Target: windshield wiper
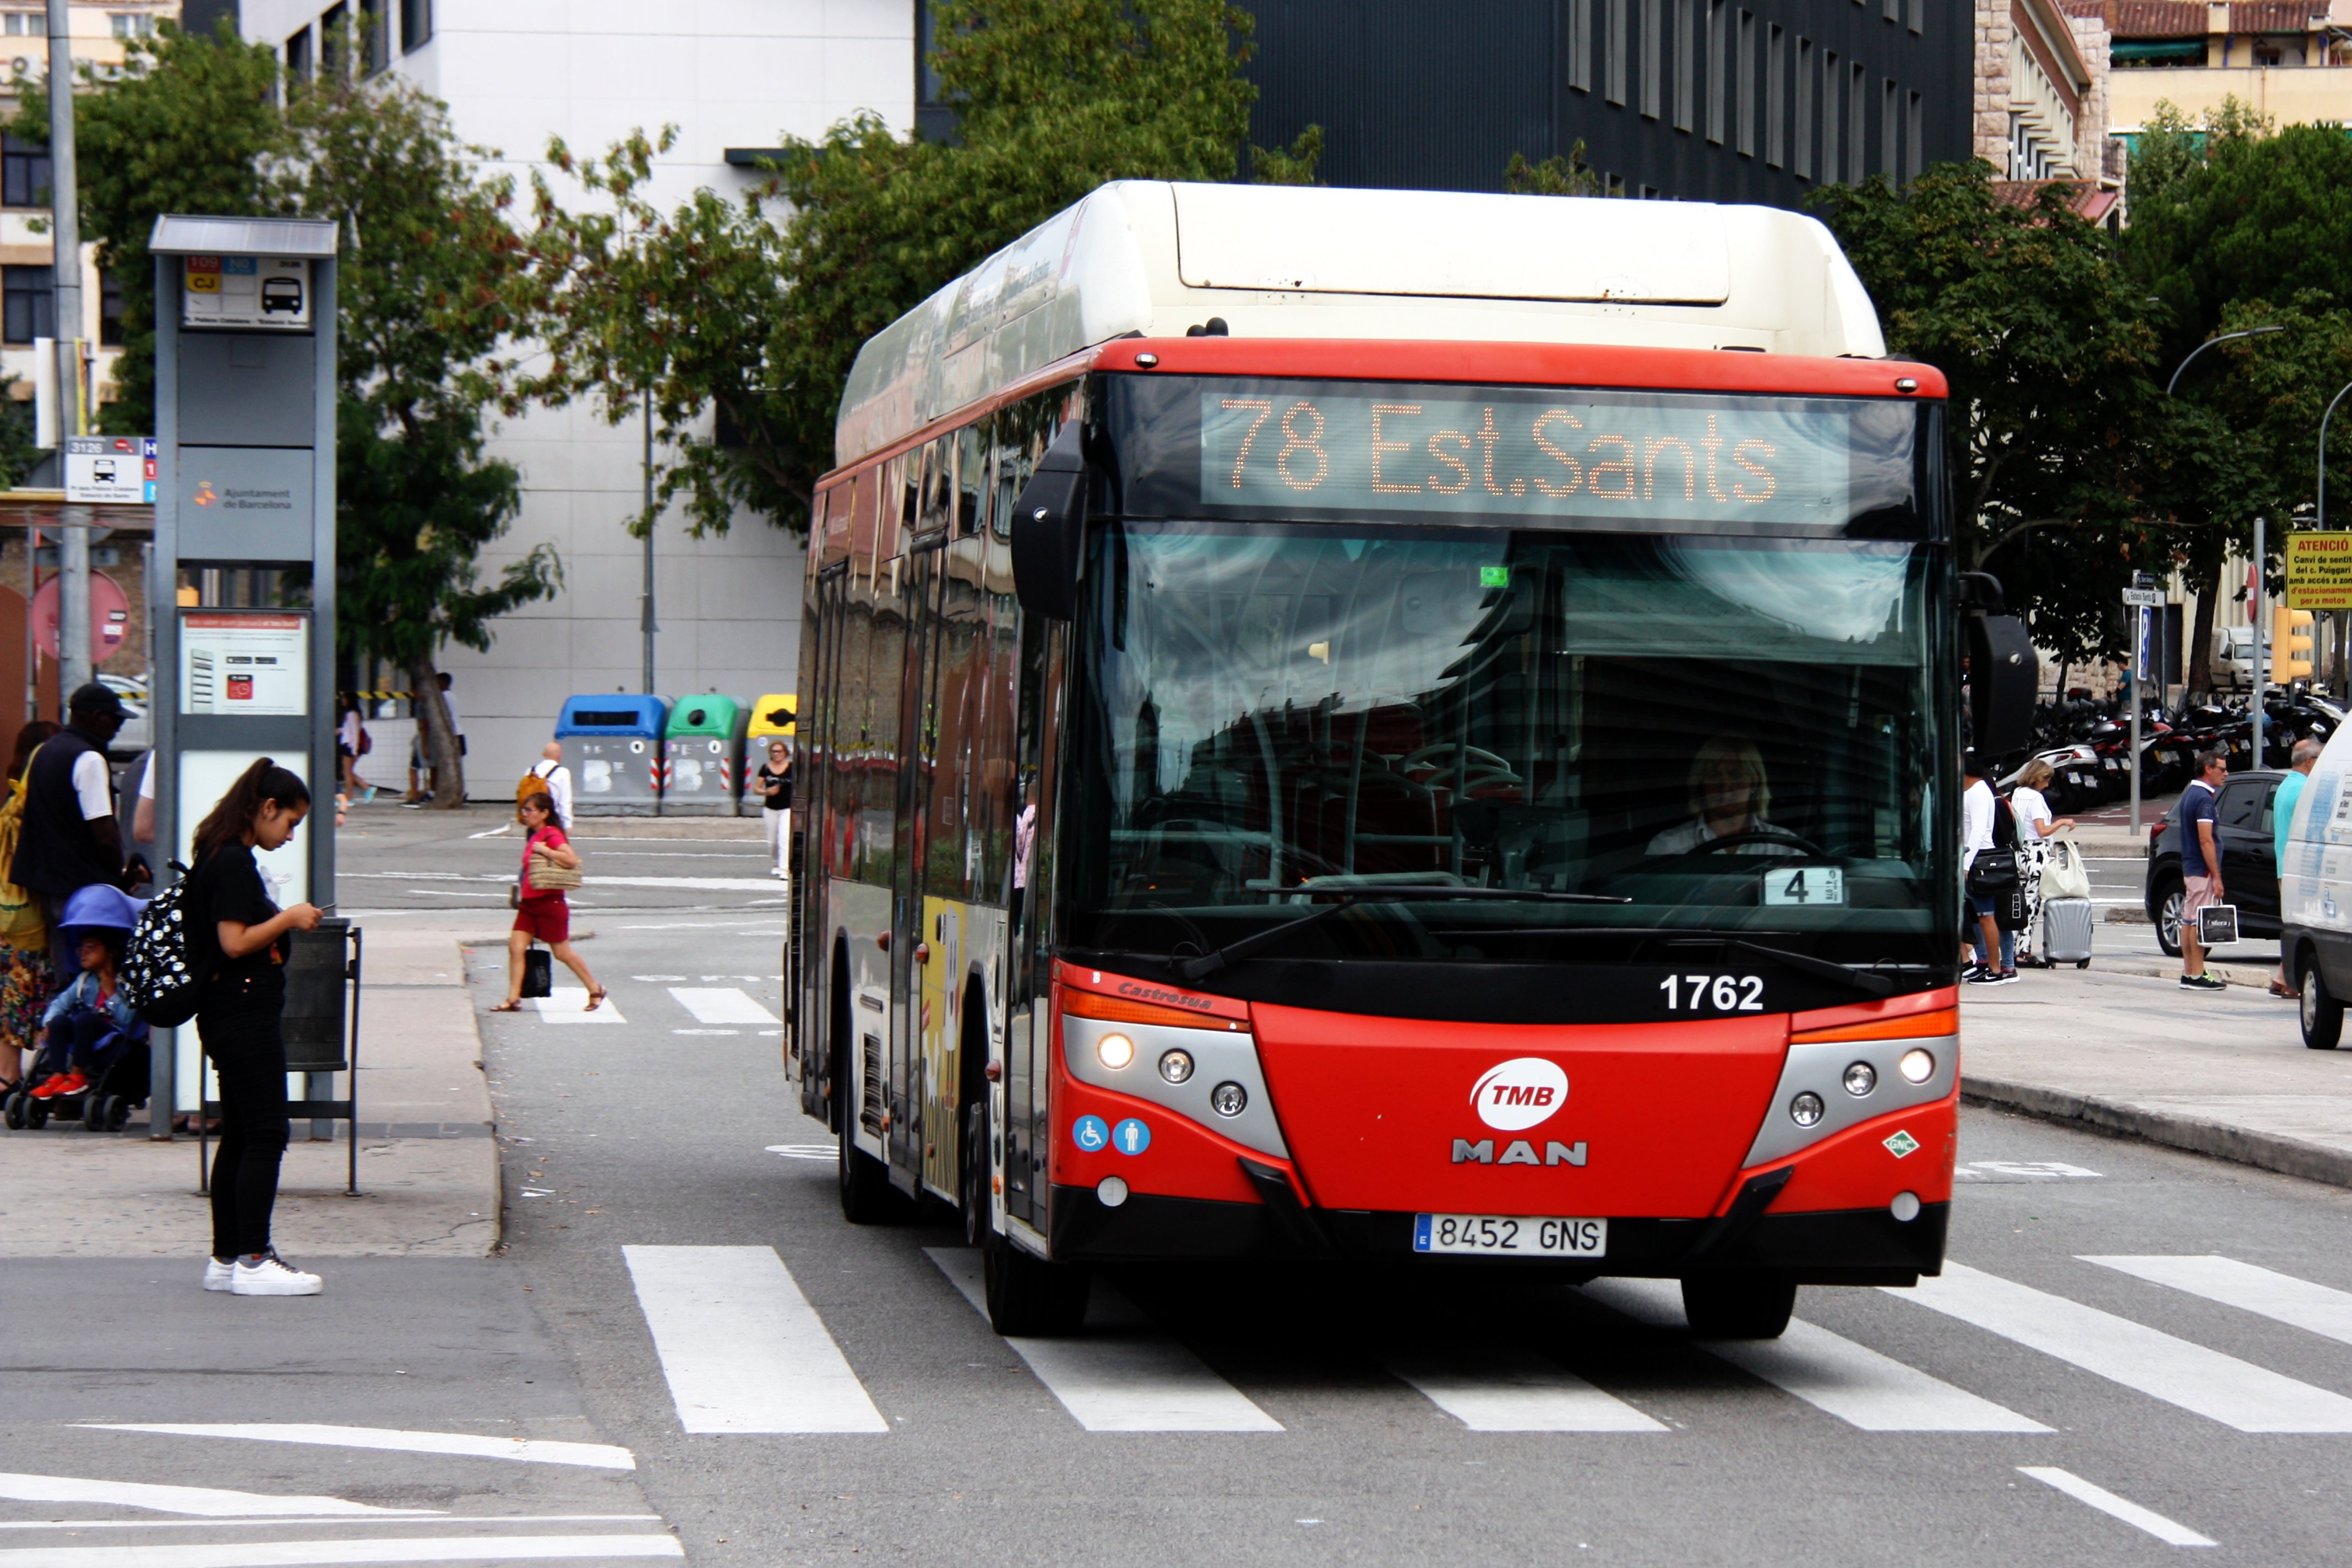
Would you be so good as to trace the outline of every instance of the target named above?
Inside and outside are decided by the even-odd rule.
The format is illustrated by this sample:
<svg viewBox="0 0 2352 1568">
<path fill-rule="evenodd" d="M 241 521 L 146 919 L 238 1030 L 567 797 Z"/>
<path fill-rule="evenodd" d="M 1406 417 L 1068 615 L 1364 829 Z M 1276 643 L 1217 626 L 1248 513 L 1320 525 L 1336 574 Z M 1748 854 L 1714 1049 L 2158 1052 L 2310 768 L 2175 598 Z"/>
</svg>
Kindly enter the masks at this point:
<svg viewBox="0 0 2352 1568">
<path fill-rule="evenodd" d="M 1309 889 L 1305 890 L 1337 900 L 1332 904 L 1173 964 L 1176 973 L 1187 982 L 1196 982 L 1228 966 L 1231 962 L 1271 945 L 1283 937 L 1361 902 L 1404 902 L 1425 899 L 1486 900 L 1601 904 L 1625 904 L 1633 901 L 1628 897 L 1478 887 L 1412 884 L 1401 886 L 1372 883 L 1344 889 Z"/>
<path fill-rule="evenodd" d="M 1737 950 L 1775 961 L 1796 972 L 1852 985 L 1874 996 L 1884 997 L 1893 994 L 1895 983 L 1872 967 L 1857 967 L 1732 937 L 1669 942 L 1668 947 L 1703 947 Z"/>
</svg>

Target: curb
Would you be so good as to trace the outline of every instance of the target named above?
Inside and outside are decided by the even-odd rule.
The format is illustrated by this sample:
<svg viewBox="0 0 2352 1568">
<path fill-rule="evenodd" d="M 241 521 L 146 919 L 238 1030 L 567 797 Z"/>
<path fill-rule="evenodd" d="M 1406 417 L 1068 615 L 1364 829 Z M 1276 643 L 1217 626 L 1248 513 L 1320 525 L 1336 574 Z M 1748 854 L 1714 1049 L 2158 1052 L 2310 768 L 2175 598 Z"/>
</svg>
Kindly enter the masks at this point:
<svg viewBox="0 0 2352 1568">
<path fill-rule="evenodd" d="M 2179 960 L 2135 960 L 2129 958 L 2111 960 L 2095 959 L 2094 972 L 2164 980 L 2177 980 L 2180 972 Z M 2265 991 L 2277 966 L 2209 961 L 2208 970 L 2235 986 L 2244 986 Z"/>
<path fill-rule="evenodd" d="M 1962 1102 L 2016 1111 L 2043 1120 L 2085 1127 L 2114 1135 L 2130 1137 L 2327 1184 L 2352 1188 L 2352 1153 L 2319 1145 L 2099 1098 L 2032 1085 L 1964 1077 L 1961 1090 Z"/>
</svg>

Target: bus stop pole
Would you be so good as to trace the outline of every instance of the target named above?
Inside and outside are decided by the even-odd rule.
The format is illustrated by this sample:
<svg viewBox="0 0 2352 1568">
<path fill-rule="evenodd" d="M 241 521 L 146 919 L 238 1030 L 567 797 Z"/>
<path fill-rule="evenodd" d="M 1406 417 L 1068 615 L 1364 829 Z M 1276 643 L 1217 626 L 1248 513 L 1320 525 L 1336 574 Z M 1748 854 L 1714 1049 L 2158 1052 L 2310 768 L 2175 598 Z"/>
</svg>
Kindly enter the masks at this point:
<svg viewBox="0 0 2352 1568">
<path fill-rule="evenodd" d="M 2265 703 L 2269 665 L 2263 613 L 2264 595 L 2263 573 L 2265 555 L 2265 519 L 2259 516 L 2254 520 L 2252 574 L 2250 585 L 2250 599 L 2252 625 L 2252 754 L 2251 766 L 2258 769 L 2264 766 L 2264 734 Z"/>
</svg>

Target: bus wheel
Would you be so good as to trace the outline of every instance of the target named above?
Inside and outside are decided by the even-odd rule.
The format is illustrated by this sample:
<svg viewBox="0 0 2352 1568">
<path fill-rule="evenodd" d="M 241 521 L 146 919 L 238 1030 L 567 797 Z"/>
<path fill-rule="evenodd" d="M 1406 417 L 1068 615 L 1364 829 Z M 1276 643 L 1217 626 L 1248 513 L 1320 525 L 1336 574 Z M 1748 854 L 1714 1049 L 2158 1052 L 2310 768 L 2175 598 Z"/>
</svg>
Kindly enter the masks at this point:
<svg viewBox="0 0 2352 1568">
<path fill-rule="evenodd" d="M 845 1127 L 838 1135 L 838 1173 L 841 1205 L 845 1218 L 855 1225 L 885 1224 L 898 1217 L 902 1205 L 901 1196 L 890 1185 L 887 1171 L 881 1161 L 856 1147 L 852 1130 Z"/>
<path fill-rule="evenodd" d="M 1751 1340 L 1778 1338 L 1785 1331 L 1793 1309 L 1796 1287 L 1786 1276 L 1769 1270 L 1721 1270 L 1685 1276 L 1681 1282 L 1686 1320 L 1692 1335 L 1701 1339 Z"/>
<path fill-rule="evenodd" d="M 1001 1335 L 1010 1337 L 1064 1337 L 1076 1334 L 1084 1323 L 1090 1287 L 1090 1272 L 1082 1265 L 1048 1263 L 1031 1255 L 992 1229 L 984 1231 L 982 1238 L 986 1299 L 992 1327 Z"/>
<path fill-rule="evenodd" d="M 963 1126 L 959 1178 L 961 1225 L 966 1247 L 980 1247 L 990 1231 L 991 1164 L 989 1155 L 989 1121 L 984 1101 L 976 1099 L 967 1102 L 962 1112 Z"/>
</svg>

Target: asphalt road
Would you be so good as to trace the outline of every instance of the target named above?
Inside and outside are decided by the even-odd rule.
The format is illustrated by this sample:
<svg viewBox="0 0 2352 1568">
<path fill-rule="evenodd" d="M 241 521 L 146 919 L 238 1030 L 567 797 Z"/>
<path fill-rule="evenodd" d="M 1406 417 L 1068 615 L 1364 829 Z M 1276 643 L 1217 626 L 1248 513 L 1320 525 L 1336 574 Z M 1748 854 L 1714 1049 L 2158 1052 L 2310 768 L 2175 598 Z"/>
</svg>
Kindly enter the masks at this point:
<svg viewBox="0 0 2352 1568">
<path fill-rule="evenodd" d="M 772 892 L 650 885 L 597 905 L 585 952 L 614 995 L 613 1022 L 590 1022 L 564 1005 L 482 1021 L 506 1165 L 508 1252 L 484 1262 L 337 1262 L 320 1300 L 262 1302 L 202 1293 L 185 1264 L 13 1262 L 0 1277 L 0 1309 L 17 1331 L 1 1357 L 0 1568 L 217 1568 L 246 1562 L 605 1560 L 682 1552 L 694 1562 L 1157 1563 L 2147 1563 L 2191 1537 L 2248 1564 L 2340 1563 L 2352 1510 L 2352 1193 L 1988 1112 L 1966 1114 L 1948 1277 L 1915 1291 L 1807 1289 L 1790 1337 L 1764 1351 L 1694 1343 L 1669 1296 L 1452 1274 L 1132 1269 L 1098 1284 L 1089 1334 L 1055 1348 L 999 1341 L 951 1278 L 970 1268 L 947 1225 L 853 1228 L 838 1216 L 828 1134 L 799 1114 L 779 1068 L 778 914 Z M 478 849 L 436 826 L 402 827 L 344 860 L 347 875 L 379 868 L 475 875 Z M 699 842 L 642 862 L 648 877 L 695 877 Z M 473 986 L 486 1006 L 502 982 L 502 954 L 478 952 Z M 370 1428 L 360 1448 L 321 1446 L 303 1426 Z M 116 1431 L 117 1424 L 245 1426 L 240 1435 Z M 764 1421 L 834 1431 L 729 1431 Z"/>
</svg>

